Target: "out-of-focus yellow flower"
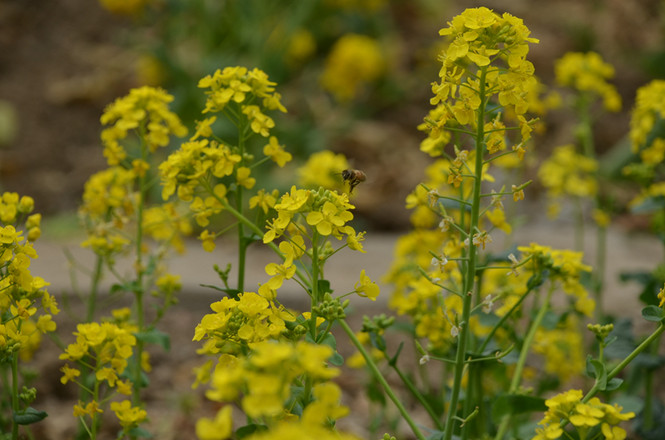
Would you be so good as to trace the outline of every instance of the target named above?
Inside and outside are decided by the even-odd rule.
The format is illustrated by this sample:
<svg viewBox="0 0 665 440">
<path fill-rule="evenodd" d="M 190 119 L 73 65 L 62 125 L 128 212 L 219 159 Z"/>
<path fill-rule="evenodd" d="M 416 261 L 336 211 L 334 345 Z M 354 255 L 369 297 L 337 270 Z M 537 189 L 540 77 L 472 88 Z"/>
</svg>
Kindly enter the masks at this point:
<svg viewBox="0 0 665 440">
<path fill-rule="evenodd" d="M 376 80 L 384 73 L 386 66 L 386 60 L 378 42 L 374 39 L 365 35 L 347 34 L 342 37 L 336 42 L 327 58 L 325 69 L 321 78 L 323 88 L 331 92 L 338 101 L 344 102 L 349 101 L 356 97 L 361 87 Z"/>
<path fill-rule="evenodd" d="M 115 14 L 124 15 L 135 15 L 139 13 L 143 10 L 144 6 L 150 2 L 150 0 L 100 0 L 101 6 L 110 12 Z"/>
<path fill-rule="evenodd" d="M 604 107 L 609 111 L 615 112 L 621 110 L 621 98 L 615 87 L 606 81 L 614 77 L 614 70 L 613 66 L 603 61 L 602 57 L 598 53 L 592 52 L 585 53 L 575 52 L 569 52 L 555 62 L 555 69 L 556 79 L 559 84 L 573 88 L 581 92 L 588 92 L 597 95 L 603 99 Z"/>
<path fill-rule="evenodd" d="M 342 193 L 343 187 L 343 181 L 340 173 L 344 170 L 349 168 L 349 164 L 345 156 L 328 150 L 324 150 L 319 152 L 312 154 L 304 165 L 298 169 L 299 185 L 306 188 L 315 188 L 322 187 L 326 189 L 335 190 Z"/>
<path fill-rule="evenodd" d="M 289 64 L 293 65 L 297 65 L 302 63 L 315 53 L 316 49 L 316 41 L 312 33 L 306 29 L 299 29 L 293 33 L 290 38 L 286 54 L 286 58 Z"/>
</svg>

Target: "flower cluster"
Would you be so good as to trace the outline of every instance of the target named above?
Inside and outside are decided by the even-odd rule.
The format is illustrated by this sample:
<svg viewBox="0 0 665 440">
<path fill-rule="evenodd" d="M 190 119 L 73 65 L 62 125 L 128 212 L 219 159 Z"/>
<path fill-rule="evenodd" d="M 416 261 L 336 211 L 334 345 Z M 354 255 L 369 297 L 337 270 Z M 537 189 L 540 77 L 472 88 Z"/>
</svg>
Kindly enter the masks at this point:
<svg viewBox="0 0 665 440">
<path fill-rule="evenodd" d="M 51 317 L 59 312 L 58 306 L 54 298 L 47 290 L 48 283 L 40 277 L 32 275 L 30 269 L 31 260 L 39 257 L 32 244 L 41 234 L 40 226 L 41 214 L 31 214 L 34 208 L 33 198 L 26 196 L 20 197 L 17 193 L 5 192 L 0 197 L 0 364 L 11 361 L 13 356 L 20 354 L 23 359 L 29 359 L 40 344 L 42 335 L 56 330 L 56 324 Z"/>
<path fill-rule="evenodd" d="M 343 36 L 336 42 L 327 58 L 325 69 L 321 78 L 322 87 L 331 92 L 338 101 L 344 102 L 349 101 L 356 97 L 361 87 L 376 80 L 383 74 L 386 67 L 386 61 L 378 42 L 369 36 L 354 34 L 348 34 Z"/>
<path fill-rule="evenodd" d="M 280 103 L 281 95 L 274 90 L 275 83 L 270 81 L 264 71 L 255 68 L 251 71 L 244 67 L 227 67 L 203 78 L 198 82 L 198 87 L 204 89 L 207 96 L 204 113 L 218 113 L 227 110 L 230 103 L 239 104 L 240 113 L 249 118 L 251 130 L 264 137 L 269 137 L 269 130 L 275 126 L 273 119 L 262 113 L 266 110 L 278 110 L 286 113 L 286 108 Z M 216 121 L 213 117 L 200 124 L 194 137 L 209 135 L 210 125 Z"/>
<path fill-rule="evenodd" d="M 537 434 L 531 440 L 551 440 L 560 438 L 565 434 L 561 422 L 568 422 L 575 427 L 580 439 L 590 438 L 590 432 L 594 429 L 600 428 L 602 435 L 609 440 L 622 440 L 626 438 L 626 431 L 618 425 L 623 421 L 633 418 L 635 414 L 631 412 L 627 413 L 622 413 L 623 408 L 616 404 L 612 405 L 603 403 L 596 397 L 584 402 L 582 391 L 572 389 L 548 399 L 545 403 L 548 409 L 543 420 L 538 423 L 544 427 L 535 429 Z"/>
<path fill-rule="evenodd" d="M 547 246 L 543 246 L 532 242 L 529 246 L 521 246 L 517 248 L 522 254 L 524 260 L 531 259 L 531 269 L 536 273 L 544 270 L 548 271 L 548 275 L 550 280 L 559 284 L 565 293 L 569 295 L 574 303 L 575 310 L 582 314 L 590 317 L 595 307 L 595 301 L 590 297 L 588 292 L 581 282 L 581 277 L 584 272 L 590 272 L 592 268 L 582 263 L 583 253 L 577 251 L 552 249 Z"/>
<path fill-rule="evenodd" d="M 555 63 L 555 68 L 556 80 L 560 85 L 574 88 L 575 90 L 597 96 L 603 99 L 605 109 L 614 112 L 621 110 L 621 98 L 615 87 L 606 81 L 614 77 L 614 69 L 612 65 L 605 62 L 598 53 L 592 52 L 585 53 L 573 52 L 567 53 Z"/>
<path fill-rule="evenodd" d="M 313 227 L 317 233 L 323 236 L 333 236 L 339 240 L 345 235 L 350 248 L 357 250 L 362 250 L 358 234 L 347 222 L 353 219 L 353 214 L 349 211 L 355 207 L 349 203 L 348 195 L 326 190 L 315 191 L 311 190 L 299 189 L 293 186 L 290 193 L 285 193 L 274 207 L 278 214 L 268 225 L 268 229 L 263 238 L 263 243 L 269 243 L 282 236 L 290 226 L 297 230 L 299 225 L 299 218 L 303 218 L 305 223 Z M 298 232 L 293 236 L 299 236 Z"/>
<path fill-rule="evenodd" d="M 560 199 L 565 196 L 571 196 L 583 199 L 590 199 L 596 196 L 598 189 L 596 174 L 598 166 L 597 160 L 578 153 L 573 145 L 565 145 L 556 148 L 548 159 L 544 160 L 539 168 L 538 175 L 543 185 L 547 189 L 547 193 L 550 200 L 549 214 L 555 218 L 560 208 Z"/>
<path fill-rule="evenodd" d="M 103 130 L 101 136 L 104 147 L 104 155 L 107 159 L 109 166 L 117 165 L 127 158 L 127 152 L 119 141 L 126 139 L 130 131 L 138 132 L 151 153 L 159 147 L 165 147 L 170 143 L 170 135 L 181 137 L 186 136 L 187 130 L 178 117 L 168 109 L 168 105 L 174 98 L 161 89 L 146 86 L 136 89 L 132 89 L 128 95 L 118 99 L 106 108 L 101 118 L 101 124 L 110 126 Z"/>
<path fill-rule="evenodd" d="M 222 140 L 214 134 L 213 126 L 219 118 L 216 114 L 198 122 L 195 134 L 159 166 L 163 199 L 167 200 L 175 193 L 179 200 L 189 203 L 189 211 L 199 226 L 205 228 L 209 225 L 211 217 L 220 213 L 229 206 L 229 200 L 241 212 L 244 206 L 242 191 L 254 188 L 257 179 L 252 175 L 252 168 L 270 159 L 281 168 L 292 159 L 292 155 L 285 150 L 276 137 L 269 134 L 275 123 L 265 112 L 274 110 L 287 111 L 280 102 L 281 96 L 275 90 L 275 83 L 270 81 L 265 73 L 258 69 L 249 70 L 243 67 L 227 67 L 199 80 L 199 87 L 205 89 L 207 99 L 203 113 L 220 113 L 238 129 L 237 145 L 233 145 Z M 261 190 L 249 199 L 250 208 L 260 208 L 265 216 L 275 203 L 277 195 Z M 252 133 L 268 139 L 262 150 L 265 159 L 252 163 L 256 155 L 250 153 L 248 141 Z M 199 236 L 205 250 L 212 251 L 215 247 L 214 239 L 219 235 L 206 229 Z"/>
<path fill-rule="evenodd" d="M 206 392 L 207 398 L 219 402 L 238 402 L 247 416 L 267 422 L 269 426 L 280 420 L 288 420 L 295 410 L 302 411 L 300 422 L 306 426 L 323 427 L 347 414 L 349 410 L 339 405 L 340 391 L 338 386 L 328 381 L 340 373 L 339 369 L 327 366 L 327 360 L 333 355 L 333 351 L 329 346 L 312 344 L 304 341 L 295 343 L 289 342 L 263 341 L 249 344 L 250 354 L 245 356 L 221 355 L 211 378 L 211 389 Z M 197 425 L 197 433 L 200 438 L 208 438 L 205 434 L 214 423 L 208 419 L 201 419 Z M 293 385 L 304 384 L 306 380 L 311 387 L 311 395 L 295 395 Z"/>
<path fill-rule="evenodd" d="M 665 80 L 655 80 L 640 88 L 637 92 L 635 107 L 632 112 L 630 124 L 630 132 L 631 148 L 634 153 L 639 155 L 639 162 L 630 164 L 624 168 L 624 173 L 637 180 L 644 188 L 642 193 L 637 199 L 633 201 L 633 205 L 637 205 L 648 199 L 654 199 L 665 195 L 660 181 L 662 173 L 661 166 L 665 157 L 665 137 L 660 132 L 660 126 L 665 118 L 665 107 L 662 102 L 665 97 Z"/>
<path fill-rule="evenodd" d="M 301 187 L 315 189 L 321 187 L 331 190 L 336 190 L 341 193 L 343 189 L 343 182 L 339 175 L 341 171 L 349 168 L 349 164 L 345 156 L 328 150 L 325 150 L 311 154 L 305 164 L 298 169 L 298 186 Z"/>
<path fill-rule="evenodd" d="M 77 364 L 77 367 L 71 367 L 69 363 L 60 368 L 63 373 L 61 383 L 75 382 L 90 394 L 86 403 L 79 401 L 73 408 L 74 417 L 89 416 L 93 426 L 98 413 L 103 413 L 102 405 L 115 393 L 126 395 L 132 395 L 132 383 L 123 376 L 128 365 L 128 359 L 132 357 L 137 341 L 133 333 L 138 329 L 125 321 L 119 324 L 110 322 L 78 324 L 75 333 L 76 341 L 68 345 L 60 358 Z M 123 427 L 139 424 L 145 417 L 145 412 L 140 413 L 138 409 L 132 409 L 129 405 L 129 400 L 119 404 L 115 402 L 111 408 L 116 414 Z M 80 384 L 81 369 L 90 369 L 93 380 L 94 386 Z M 143 359 L 143 370 L 149 370 L 147 359 Z M 122 315 L 128 316 L 129 312 Z"/>
<path fill-rule="evenodd" d="M 442 63 L 439 82 L 432 85 L 433 96 L 431 103 L 437 106 L 426 118 L 429 138 L 422 146 L 430 155 L 441 155 L 440 148 L 447 144 L 449 137 L 444 128 L 448 125 L 477 126 L 479 112 L 493 96 L 502 107 L 514 114 L 519 124 L 522 143 L 529 139 L 533 124 L 523 116 L 529 107 L 528 95 L 536 81 L 533 66 L 526 58 L 530 43 L 538 43 L 537 39 L 529 37 L 530 32 L 520 19 L 507 13 L 500 16 L 486 7 L 468 9 L 453 19 L 446 28 L 441 29 L 439 34 L 450 38 L 450 45 L 438 56 Z M 498 138 L 505 132 L 497 114 L 497 126 L 493 128 L 493 137 Z M 501 150 L 503 144 L 498 144 L 493 152 Z M 504 63 L 504 68 L 498 65 L 499 59 Z M 474 65 L 478 72 L 472 71 Z"/>
<path fill-rule="evenodd" d="M 226 297 L 221 300 L 211 304 L 211 308 L 215 313 L 205 315 L 195 329 L 194 341 L 206 340 L 206 345 L 198 352 L 207 354 L 230 353 L 241 353 L 248 345 L 270 339 L 278 339 L 283 333 L 287 331 L 286 322 L 294 321 L 295 317 L 283 308 L 272 303 L 263 297 L 253 292 L 244 292 L 235 299 Z"/>
</svg>

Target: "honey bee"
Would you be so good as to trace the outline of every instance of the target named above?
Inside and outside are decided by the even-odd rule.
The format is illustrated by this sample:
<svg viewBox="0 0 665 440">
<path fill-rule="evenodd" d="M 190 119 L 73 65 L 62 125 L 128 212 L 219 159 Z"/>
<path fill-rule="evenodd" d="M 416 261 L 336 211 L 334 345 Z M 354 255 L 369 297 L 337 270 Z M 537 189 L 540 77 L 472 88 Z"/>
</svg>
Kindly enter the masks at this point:
<svg viewBox="0 0 665 440">
<path fill-rule="evenodd" d="M 363 171 L 354 169 L 346 169 L 341 172 L 342 177 L 344 182 L 349 182 L 349 194 L 351 194 L 354 188 L 360 183 L 366 181 L 366 175 Z"/>
</svg>

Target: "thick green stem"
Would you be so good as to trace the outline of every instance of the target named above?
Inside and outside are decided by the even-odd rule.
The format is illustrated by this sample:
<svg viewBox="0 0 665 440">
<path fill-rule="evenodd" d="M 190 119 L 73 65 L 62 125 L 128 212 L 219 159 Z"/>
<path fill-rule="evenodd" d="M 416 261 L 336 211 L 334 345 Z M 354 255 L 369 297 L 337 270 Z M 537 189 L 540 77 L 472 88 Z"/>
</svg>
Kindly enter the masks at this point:
<svg viewBox="0 0 665 440">
<path fill-rule="evenodd" d="M 358 350 L 366 361 L 367 365 L 375 378 L 379 382 L 390 399 L 393 402 L 404 419 L 411 428 L 417 439 L 421 440 L 425 440 L 425 436 L 423 435 L 418 427 L 391 388 L 379 370 L 377 366 L 355 335 L 353 331 L 349 326 L 344 319 L 340 319 L 339 322 L 342 328 L 348 336 L 353 344 Z"/>
<path fill-rule="evenodd" d="M 553 287 L 549 289 L 544 303 L 540 308 L 533 322 L 525 339 L 519 356 L 508 392 L 510 394 L 514 394 L 518 389 L 521 382 L 521 378 L 522 374 L 530 348 L 536 333 L 542 322 L 548 310 L 551 297 L 553 291 Z M 498 429 L 495 440 L 501 440 L 505 435 L 509 427 L 511 420 L 511 415 L 504 416 Z"/>
<path fill-rule="evenodd" d="M 479 89 L 480 105 L 477 111 L 477 131 L 475 141 L 475 173 L 473 187 L 473 195 L 468 237 L 468 260 L 464 277 L 463 304 L 461 323 L 461 330 L 459 334 L 455 362 L 453 387 L 451 392 L 444 436 L 444 440 L 451 440 L 453 434 L 458 403 L 462 382 L 467 341 L 469 334 L 469 323 L 471 304 L 473 297 L 472 290 L 475 283 L 476 267 L 476 247 L 472 240 L 478 225 L 480 208 L 482 172 L 484 151 L 484 128 L 486 97 L 485 92 L 487 67 L 480 69 L 479 79 L 480 91 Z"/>
</svg>

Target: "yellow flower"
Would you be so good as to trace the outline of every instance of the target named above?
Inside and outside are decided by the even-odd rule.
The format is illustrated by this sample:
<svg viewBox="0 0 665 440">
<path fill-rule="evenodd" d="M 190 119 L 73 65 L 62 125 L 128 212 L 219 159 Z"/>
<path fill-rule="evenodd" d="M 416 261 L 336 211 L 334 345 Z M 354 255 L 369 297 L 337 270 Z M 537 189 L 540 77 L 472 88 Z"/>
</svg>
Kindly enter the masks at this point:
<svg viewBox="0 0 665 440">
<path fill-rule="evenodd" d="M 202 242 L 203 249 L 208 252 L 213 252 L 216 246 L 214 241 L 216 237 L 216 234 L 212 233 L 211 234 L 208 230 L 204 230 L 200 235 L 199 238 Z"/>
<path fill-rule="evenodd" d="M 256 179 L 250 176 L 251 170 L 247 167 L 239 167 L 236 172 L 237 172 L 236 176 L 238 185 L 242 186 L 250 190 L 256 183 Z"/>
<path fill-rule="evenodd" d="M 291 161 L 292 155 L 284 150 L 283 146 L 279 145 L 277 138 L 274 136 L 270 136 L 269 143 L 264 146 L 263 151 L 264 155 L 271 158 L 279 167 L 284 167 L 287 162 Z"/>
<path fill-rule="evenodd" d="M 274 207 L 276 201 L 276 197 L 278 194 L 277 189 L 270 194 L 267 193 L 265 189 L 260 189 L 257 194 L 249 199 L 249 205 L 251 209 L 259 207 L 263 210 L 264 214 L 267 214 L 269 209 Z"/>
<path fill-rule="evenodd" d="M 375 283 L 365 274 L 365 270 L 363 269 L 360 274 L 360 278 L 358 282 L 354 285 L 356 293 L 360 296 L 369 298 L 374 302 L 378 296 L 380 292 L 379 286 Z"/>
<path fill-rule="evenodd" d="M 142 11 L 145 6 L 150 0 L 100 0 L 101 5 L 110 12 L 115 14 L 124 15 L 133 15 L 137 14 Z"/>
<path fill-rule="evenodd" d="M 367 36 L 355 34 L 348 34 L 343 36 L 336 42 L 326 60 L 325 69 L 320 81 L 323 88 L 331 92 L 338 101 L 348 101 L 354 98 L 362 86 L 378 79 L 384 72 L 386 63 L 385 58 L 377 41 Z"/>
<path fill-rule="evenodd" d="M 574 407 L 574 413 L 569 418 L 570 422 L 577 427 L 592 427 L 598 425 L 604 415 L 603 411 L 587 404 L 579 403 Z"/>
<path fill-rule="evenodd" d="M 132 407 L 130 400 L 125 400 L 121 402 L 112 402 L 110 406 L 111 410 L 115 413 L 121 425 L 126 429 L 140 425 L 147 417 L 146 411 L 138 407 Z"/>
<path fill-rule="evenodd" d="M 224 440 L 230 437 L 232 433 L 232 405 L 226 405 L 218 412 L 214 419 L 202 418 L 196 422 L 196 435 L 201 440 Z"/>
<path fill-rule="evenodd" d="M 291 35 L 286 55 L 287 59 L 290 64 L 297 64 L 302 62 L 311 56 L 316 51 L 316 42 L 311 32 L 306 29 L 298 29 Z"/>
<path fill-rule="evenodd" d="M 583 53 L 575 52 L 569 52 L 555 62 L 555 70 L 557 82 L 562 85 L 571 87 L 582 92 L 589 92 L 597 95 L 603 98 L 604 105 L 607 110 L 615 112 L 620 110 L 621 106 L 621 98 L 614 86 L 605 81 L 614 77 L 614 68 L 609 64 L 604 62 L 600 55 L 594 52 Z"/>
<path fill-rule="evenodd" d="M 190 139 L 190 141 L 194 141 L 201 137 L 210 138 L 213 134 L 211 126 L 217 119 L 216 115 L 201 121 L 197 121 L 196 126 L 196 131 L 194 135 Z"/>
<path fill-rule="evenodd" d="M 304 165 L 298 169 L 299 186 L 310 188 L 316 188 L 320 187 L 341 192 L 343 187 L 343 181 L 340 173 L 344 170 L 349 168 L 349 164 L 345 156 L 328 150 L 324 150 L 319 152 L 312 154 Z"/>
<path fill-rule="evenodd" d="M 74 417 L 79 417 L 87 415 L 91 417 L 95 416 L 97 412 L 98 413 L 103 413 L 103 410 L 99 406 L 98 402 L 94 401 L 88 403 L 84 405 L 84 402 L 79 401 L 75 406 L 74 404 L 73 413 Z"/>
<path fill-rule="evenodd" d="M 69 367 L 68 365 L 65 365 L 60 369 L 64 374 L 60 380 L 63 385 L 67 383 L 69 381 L 74 381 L 76 377 L 79 377 L 81 373 L 78 369 L 74 369 Z"/>
<path fill-rule="evenodd" d="M 348 211 L 340 209 L 339 207 L 331 202 L 325 202 L 321 210 L 309 212 L 306 218 L 307 223 L 313 226 L 316 226 L 317 231 L 322 235 L 327 236 L 333 233 L 334 229 L 339 228 L 349 221 L 353 219 L 353 215 Z"/>
</svg>

